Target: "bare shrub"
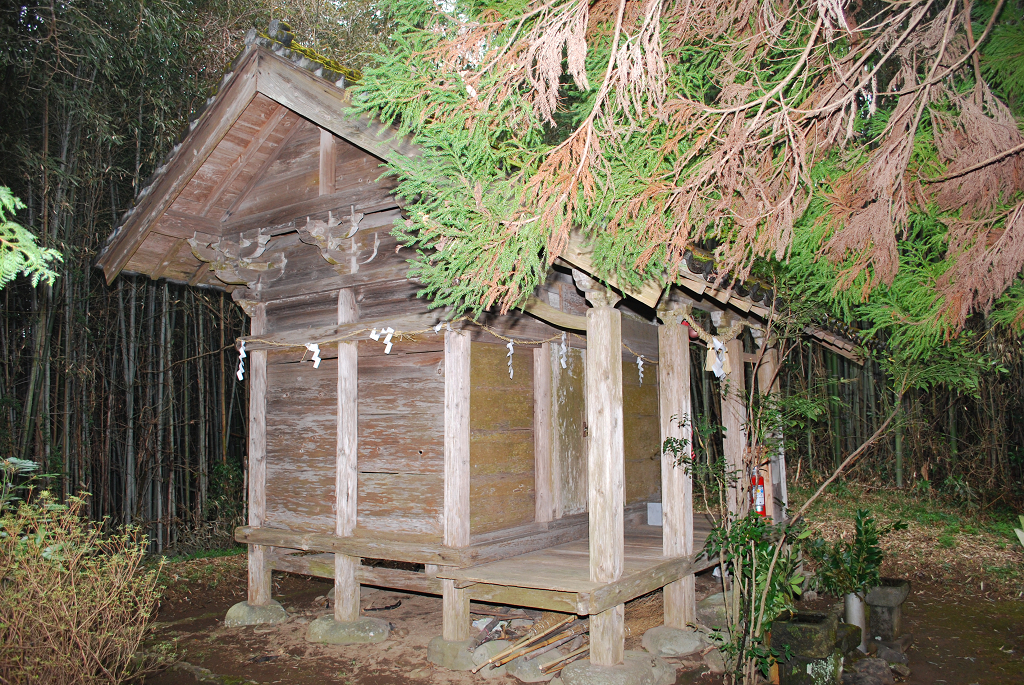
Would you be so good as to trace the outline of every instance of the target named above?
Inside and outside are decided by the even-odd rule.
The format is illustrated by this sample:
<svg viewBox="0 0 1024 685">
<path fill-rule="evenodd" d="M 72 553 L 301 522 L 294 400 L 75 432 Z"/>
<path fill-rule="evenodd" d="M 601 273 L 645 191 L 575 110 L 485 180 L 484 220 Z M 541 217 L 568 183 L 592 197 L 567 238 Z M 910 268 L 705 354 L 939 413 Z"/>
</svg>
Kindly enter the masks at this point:
<svg viewBox="0 0 1024 685">
<path fill-rule="evenodd" d="M 73 497 L 66 506 L 58 503 L 49 493 L 43 491 L 35 501 L 6 507 L 0 514 L 0 682 L 89 683 L 123 683 L 147 667 L 134 657 L 156 607 L 158 568 L 142 568 L 146 542 L 132 528 L 106 535 L 98 524 L 80 516 L 85 500 Z"/>
</svg>

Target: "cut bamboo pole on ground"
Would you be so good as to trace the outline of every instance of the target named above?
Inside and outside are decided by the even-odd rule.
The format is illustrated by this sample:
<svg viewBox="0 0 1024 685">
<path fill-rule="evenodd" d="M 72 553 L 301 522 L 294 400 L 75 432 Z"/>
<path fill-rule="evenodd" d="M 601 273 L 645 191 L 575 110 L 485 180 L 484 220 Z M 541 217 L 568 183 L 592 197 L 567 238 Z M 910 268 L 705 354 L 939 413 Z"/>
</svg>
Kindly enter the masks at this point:
<svg viewBox="0 0 1024 685">
<path fill-rule="evenodd" d="M 562 657 L 541 667 L 540 671 L 545 674 L 560 670 L 590 650 L 590 645 L 586 644 Z"/>
<path fill-rule="evenodd" d="M 569 616 L 535 635 L 528 635 L 509 647 L 495 655 L 485 663 L 475 667 L 471 672 L 475 673 L 498 660 L 514 652 L 524 646 L 543 637 L 576 620 L 576 616 Z"/>
</svg>

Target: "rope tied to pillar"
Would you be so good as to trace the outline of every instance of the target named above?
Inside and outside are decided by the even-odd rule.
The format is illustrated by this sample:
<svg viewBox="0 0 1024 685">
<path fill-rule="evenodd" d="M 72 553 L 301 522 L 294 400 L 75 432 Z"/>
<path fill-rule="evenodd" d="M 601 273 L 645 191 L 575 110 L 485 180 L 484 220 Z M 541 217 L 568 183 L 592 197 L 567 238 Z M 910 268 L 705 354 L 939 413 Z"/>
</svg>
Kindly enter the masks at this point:
<svg viewBox="0 0 1024 685">
<path fill-rule="evenodd" d="M 731 364 L 725 345 L 737 338 L 744 328 L 744 322 L 738 321 L 734 323 L 719 335 L 712 335 L 696 322 L 692 315 L 692 309 L 688 307 L 680 312 L 682 319 L 697 333 L 699 338 L 706 344 L 708 350 L 706 358 L 705 370 L 714 372 L 719 379 L 731 372 Z"/>
</svg>

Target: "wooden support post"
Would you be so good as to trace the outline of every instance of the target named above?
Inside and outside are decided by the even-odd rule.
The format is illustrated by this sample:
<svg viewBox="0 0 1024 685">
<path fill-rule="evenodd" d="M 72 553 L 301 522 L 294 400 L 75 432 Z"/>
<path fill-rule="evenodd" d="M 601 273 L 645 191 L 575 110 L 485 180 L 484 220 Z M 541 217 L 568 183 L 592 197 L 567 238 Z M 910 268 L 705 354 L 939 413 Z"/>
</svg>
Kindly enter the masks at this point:
<svg viewBox="0 0 1024 685">
<path fill-rule="evenodd" d="M 358 449 L 358 342 L 341 342 L 338 351 L 336 473 L 336 519 L 335 534 L 339 536 L 352 536 L 356 525 L 358 481 L 357 459 Z M 356 571 L 360 563 L 360 558 L 335 553 L 335 594 L 334 619 L 340 622 L 358 621 L 360 592 Z M 339 293 L 338 304 L 338 324 L 354 323 L 358 318 L 358 311 L 353 291 L 343 288 Z"/>
<path fill-rule="evenodd" d="M 250 361 L 248 472 L 248 494 L 249 504 L 248 521 L 250 526 L 259 527 L 264 523 L 266 514 L 266 415 L 267 393 L 267 351 L 255 350 L 249 353 Z M 267 605 L 271 600 L 271 572 L 267 566 L 266 547 L 262 545 L 249 545 L 248 556 L 248 602 L 252 605 Z M 265 304 L 256 304 L 253 310 L 250 322 L 250 335 L 262 335 L 266 328 L 266 313 Z"/>
<path fill-rule="evenodd" d="M 728 506 L 729 512 L 738 516 L 744 515 L 748 508 L 747 495 L 750 476 L 744 470 L 744 457 L 746 446 L 745 426 L 746 422 L 746 398 L 742 340 L 739 336 L 725 345 L 730 364 L 730 371 L 727 377 L 727 382 L 723 384 L 722 405 L 723 424 L 726 430 L 723 445 L 728 477 L 737 479 L 728 490 Z M 722 328 L 728 328 L 733 322 L 730 317 L 722 316 Z"/>
<path fill-rule="evenodd" d="M 335 193 L 336 177 L 336 146 L 334 134 L 329 131 L 320 129 L 319 182 L 319 195 L 329 195 Z"/>
<path fill-rule="evenodd" d="M 617 581 L 622 574 L 624 558 L 623 520 L 624 476 L 621 322 L 621 313 L 612 307 L 605 305 L 592 307 L 587 313 L 587 344 L 588 348 L 586 372 L 588 426 L 590 432 L 588 450 L 588 494 L 590 579 L 596 582 Z M 623 604 L 590 617 L 591 662 L 598 665 L 617 665 L 623 662 L 624 639 Z"/>
<path fill-rule="evenodd" d="M 552 433 L 551 418 L 551 356 L 550 343 L 543 343 L 540 347 L 534 349 L 534 442 L 535 468 L 535 522 L 551 522 L 554 518 L 554 507 L 553 494 L 551 437 Z"/>
<path fill-rule="evenodd" d="M 681 324 L 681 315 L 675 311 L 659 314 L 665 325 L 659 326 L 659 388 L 661 439 L 676 438 L 686 442 L 685 457 L 692 455 L 692 407 L 690 393 L 690 366 L 689 329 Z M 661 458 L 662 503 L 663 519 L 663 554 L 667 557 L 680 557 L 693 555 L 692 476 L 681 466 L 675 465 L 672 451 L 664 451 Z M 683 628 L 696 620 L 695 578 L 692 574 L 664 587 L 664 619 L 666 627 Z"/>
<path fill-rule="evenodd" d="M 786 482 L 786 466 L 784 450 L 780 435 L 775 437 L 779 439 L 779 448 L 771 454 L 769 464 L 761 468 L 761 474 L 764 478 L 766 494 L 766 515 L 776 522 L 784 520 L 787 515 L 788 497 Z M 771 340 L 765 340 L 763 334 L 759 332 L 754 337 L 759 346 L 770 345 L 764 350 L 757 372 L 758 393 L 779 395 L 779 381 L 777 375 L 779 364 L 778 351 Z"/>
<path fill-rule="evenodd" d="M 451 330 L 445 333 L 445 424 L 444 449 L 444 544 L 453 547 L 469 546 L 470 536 L 470 339 L 464 332 Z M 443 608 L 443 639 L 450 641 L 463 641 L 469 639 L 469 593 L 464 589 L 456 588 L 453 580 L 444 580 L 442 584 Z"/>
</svg>

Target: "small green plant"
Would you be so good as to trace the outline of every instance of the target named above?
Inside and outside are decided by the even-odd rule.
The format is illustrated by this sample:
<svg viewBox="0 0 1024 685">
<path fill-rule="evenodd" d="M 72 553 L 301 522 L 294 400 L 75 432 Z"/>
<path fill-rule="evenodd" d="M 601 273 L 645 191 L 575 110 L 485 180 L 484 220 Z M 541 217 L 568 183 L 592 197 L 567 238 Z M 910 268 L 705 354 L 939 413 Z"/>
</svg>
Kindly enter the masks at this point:
<svg viewBox="0 0 1024 685">
<path fill-rule="evenodd" d="M 766 633 L 770 625 L 780 614 L 793 608 L 795 597 L 801 594 L 804 577 L 798 570 L 799 551 L 811 531 L 783 524 L 777 525 L 754 511 L 739 519 L 727 518 L 724 525 L 715 527 L 707 539 L 704 550 L 709 557 L 718 557 L 723 578 L 729 576 L 732 585 L 725 594 L 729 639 L 720 646 L 727 659 L 727 669 L 744 682 L 753 682 L 755 671 L 766 677 L 771 666 L 781 655 L 767 644 Z"/>
<path fill-rule="evenodd" d="M 808 554 L 819 564 L 814 584 L 819 589 L 839 597 L 852 593 L 860 593 L 880 584 L 880 566 L 885 554 L 879 545 L 881 538 L 897 530 L 906 529 L 906 524 L 899 521 L 880 529 L 868 510 L 858 509 L 854 518 L 855 529 L 853 541 L 840 540 L 830 544 L 819 537 L 807 546 Z"/>
</svg>

